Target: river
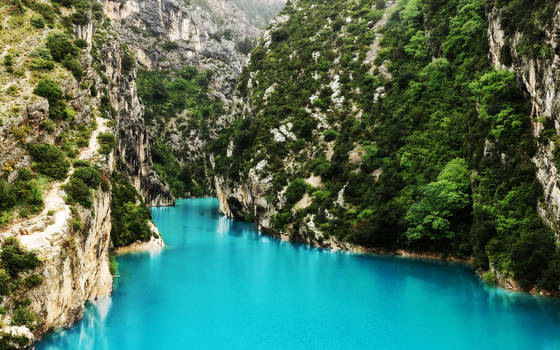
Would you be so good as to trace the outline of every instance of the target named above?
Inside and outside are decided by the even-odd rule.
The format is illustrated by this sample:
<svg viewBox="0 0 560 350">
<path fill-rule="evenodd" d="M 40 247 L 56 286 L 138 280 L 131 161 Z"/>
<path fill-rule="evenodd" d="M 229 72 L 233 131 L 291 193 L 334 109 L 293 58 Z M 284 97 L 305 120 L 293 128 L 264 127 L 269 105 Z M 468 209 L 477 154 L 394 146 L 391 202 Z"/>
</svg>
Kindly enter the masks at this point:
<svg viewBox="0 0 560 350">
<path fill-rule="evenodd" d="M 253 225 L 219 216 L 217 199 L 178 200 L 176 207 L 152 209 L 154 221 L 162 233 L 167 245 L 160 253 L 136 253 L 117 257 L 120 276 L 116 278 L 112 298 L 88 304 L 82 321 L 71 328 L 53 332 L 37 345 L 38 350 L 95 349 L 137 350 L 152 349 L 368 349 L 539 350 L 560 350 L 560 301 L 510 292 L 482 284 L 470 268 L 457 264 L 385 256 L 338 253 L 280 241 L 259 234 Z"/>
</svg>

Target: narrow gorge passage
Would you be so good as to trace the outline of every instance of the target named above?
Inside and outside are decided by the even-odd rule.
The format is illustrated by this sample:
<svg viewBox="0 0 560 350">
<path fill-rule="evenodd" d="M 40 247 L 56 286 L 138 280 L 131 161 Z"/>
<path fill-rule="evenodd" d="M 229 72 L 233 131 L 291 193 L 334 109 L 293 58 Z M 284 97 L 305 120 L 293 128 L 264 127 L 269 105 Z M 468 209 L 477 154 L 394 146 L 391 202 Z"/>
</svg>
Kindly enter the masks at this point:
<svg viewBox="0 0 560 350">
<path fill-rule="evenodd" d="M 231 220 L 218 214 L 218 202 L 213 198 L 202 199 L 179 200 L 176 207 L 152 209 L 154 220 L 168 244 L 162 252 L 128 254 L 118 258 L 120 277 L 116 278 L 113 297 L 88 305 L 83 320 L 73 327 L 50 335 L 37 345 L 37 350 L 98 349 L 330 349 L 466 349 L 493 350 L 560 349 L 560 301 L 509 292 L 482 284 L 469 267 L 455 264 L 383 256 L 337 253 L 279 241 L 259 234 L 252 224 Z"/>
</svg>

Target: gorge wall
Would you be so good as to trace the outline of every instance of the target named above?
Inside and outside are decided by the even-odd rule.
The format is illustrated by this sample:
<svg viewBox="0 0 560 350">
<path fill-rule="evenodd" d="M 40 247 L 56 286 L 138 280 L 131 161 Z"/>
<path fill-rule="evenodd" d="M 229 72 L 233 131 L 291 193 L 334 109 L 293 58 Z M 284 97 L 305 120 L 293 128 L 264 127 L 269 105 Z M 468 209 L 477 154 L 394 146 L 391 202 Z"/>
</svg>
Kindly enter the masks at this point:
<svg viewBox="0 0 560 350">
<path fill-rule="evenodd" d="M 252 51 L 247 70 L 241 76 L 237 92 L 244 104 L 232 113 L 239 120 L 213 141 L 217 193 L 223 214 L 255 222 L 264 232 L 329 248 L 401 250 L 469 258 L 484 279 L 509 289 L 558 294 L 560 279 L 557 242 L 558 229 L 557 116 L 557 5 L 552 0 L 532 4 L 522 1 L 388 1 L 377 9 L 369 2 L 338 1 L 327 3 L 300 0 L 289 2 Z"/>
<path fill-rule="evenodd" d="M 557 87 L 560 78 L 557 71 L 560 66 L 560 40 L 558 36 L 560 32 L 560 8 L 552 5 L 548 10 L 552 18 L 550 22 L 545 24 L 540 24 L 543 36 L 535 45 L 542 45 L 544 52 L 529 57 L 523 50 L 523 41 L 528 39 L 520 29 L 506 34 L 501 23 L 501 11 L 493 6 L 488 12 L 488 34 L 491 62 L 498 69 L 507 69 L 516 73 L 530 97 L 532 106 L 530 116 L 535 137 L 538 143 L 533 160 L 537 168 L 537 176 L 544 189 L 544 199 L 538 204 L 541 215 L 554 230 L 557 236 L 560 232 L 559 222 L 560 216 L 560 195 L 557 152 L 560 146 L 557 135 L 559 126 L 560 104 Z"/>
<path fill-rule="evenodd" d="M 109 296 L 113 287 L 108 254 L 115 246 L 112 228 L 111 204 L 115 194 L 112 190 L 113 177 L 117 169 L 134 187 L 127 193 L 139 191 L 141 197 L 131 199 L 134 209 L 145 202 L 151 205 L 174 205 L 174 198 L 153 168 L 143 116 L 144 111 L 135 91 L 136 66 L 132 55 L 117 35 L 98 3 L 81 3 L 64 15 L 53 5 L 30 1 L 3 4 L 0 9 L 4 19 L 2 33 L 4 64 L 0 70 L 0 77 L 5 87 L 0 91 L 1 177 L 0 231 L 2 244 L 1 291 L 2 324 L 0 342 L 3 348 L 29 347 L 46 332 L 71 325 L 82 317 L 85 301 Z M 142 238 L 160 237 L 155 231 Z"/>
<path fill-rule="evenodd" d="M 206 143 L 225 123 L 222 110 L 228 110 L 233 97 L 233 89 L 250 50 L 261 32 L 234 3 L 228 0 L 179 2 L 171 1 L 150 1 L 106 1 L 103 9 L 113 21 L 119 34 L 135 54 L 143 70 L 139 82 L 147 110 L 145 118 L 148 129 L 148 138 L 154 150 L 165 155 L 155 157 L 158 172 L 171 186 L 175 196 L 206 195 L 213 193 L 212 179 Z M 183 174 L 182 179 L 178 179 L 180 170 Z"/>
</svg>

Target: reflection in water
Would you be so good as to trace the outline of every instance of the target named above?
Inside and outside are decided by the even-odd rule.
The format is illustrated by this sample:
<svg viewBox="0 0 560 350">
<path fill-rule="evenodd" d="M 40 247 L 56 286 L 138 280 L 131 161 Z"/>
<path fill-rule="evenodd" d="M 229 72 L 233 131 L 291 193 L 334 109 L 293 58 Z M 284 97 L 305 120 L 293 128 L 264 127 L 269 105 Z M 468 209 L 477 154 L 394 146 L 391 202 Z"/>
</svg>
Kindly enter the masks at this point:
<svg viewBox="0 0 560 350">
<path fill-rule="evenodd" d="M 217 202 L 213 199 L 180 200 L 175 208 L 158 208 L 153 210 L 154 219 L 168 244 L 159 254 L 139 253 L 118 257 L 120 277 L 116 279 L 112 298 L 87 305 L 83 320 L 72 328 L 53 333 L 38 345 L 38 349 L 82 350 L 207 349 L 312 349 L 501 350 L 526 350 L 531 349 L 560 350 L 560 301 L 509 292 L 482 284 L 469 267 L 457 264 L 373 255 L 361 255 L 317 249 L 305 245 L 288 243 L 260 235 L 254 225 L 217 216 Z"/>
</svg>

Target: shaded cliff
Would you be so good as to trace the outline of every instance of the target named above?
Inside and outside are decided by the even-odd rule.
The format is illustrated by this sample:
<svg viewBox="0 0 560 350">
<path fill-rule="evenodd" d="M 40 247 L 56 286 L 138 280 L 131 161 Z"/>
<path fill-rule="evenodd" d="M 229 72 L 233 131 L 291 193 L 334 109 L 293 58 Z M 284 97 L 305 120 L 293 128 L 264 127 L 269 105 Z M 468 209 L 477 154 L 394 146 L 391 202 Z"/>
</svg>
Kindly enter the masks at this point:
<svg viewBox="0 0 560 350">
<path fill-rule="evenodd" d="M 534 135 L 537 141 L 537 150 L 532 159 L 537 168 L 537 176 L 544 189 L 544 197 L 540 203 L 539 208 L 540 215 L 554 228 L 556 235 L 560 233 L 559 223 L 560 215 L 560 194 L 558 170 L 558 153 L 560 146 L 558 135 L 560 108 L 559 92 L 557 88 L 560 78 L 556 72 L 560 64 L 560 40 L 558 36 L 560 32 L 560 8 L 553 2 L 543 2 L 548 7 L 535 5 L 530 9 L 525 9 L 524 17 L 529 13 L 536 14 L 538 10 L 544 8 L 547 14 L 540 19 L 545 23 L 537 23 L 539 38 L 530 37 L 532 33 L 526 33 L 523 29 L 514 27 L 505 32 L 502 23 L 505 10 L 494 6 L 488 8 L 488 19 L 489 23 L 488 34 L 490 51 L 489 56 L 493 65 L 498 69 L 506 69 L 516 73 L 530 97 L 532 106 L 530 118 L 533 125 Z M 537 48 L 527 52 L 527 44 Z"/>
<path fill-rule="evenodd" d="M 237 83 L 237 78 L 246 62 L 247 55 L 256 42 L 261 32 L 231 0 L 221 0 L 182 2 L 181 1 L 106 1 L 104 9 L 115 24 L 116 29 L 134 53 L 143 70 L 139 76 L 139 91 L 146 107 L 145 121 L 149 131 L 148 137 L 155 154 L 156 170 L 166 180 L 175 196 L 201 196 L 214 194 L 213 178 L 208 149 L 208 142 L 217 135 L 218 131 L 227 125 L 227 116 L 233 100 L 233 91 Z"/>
</svg>

